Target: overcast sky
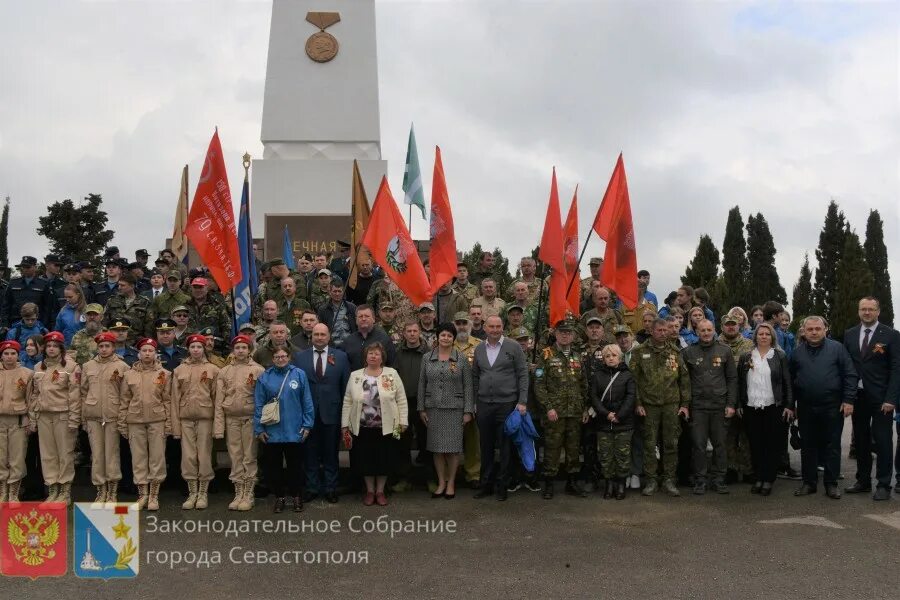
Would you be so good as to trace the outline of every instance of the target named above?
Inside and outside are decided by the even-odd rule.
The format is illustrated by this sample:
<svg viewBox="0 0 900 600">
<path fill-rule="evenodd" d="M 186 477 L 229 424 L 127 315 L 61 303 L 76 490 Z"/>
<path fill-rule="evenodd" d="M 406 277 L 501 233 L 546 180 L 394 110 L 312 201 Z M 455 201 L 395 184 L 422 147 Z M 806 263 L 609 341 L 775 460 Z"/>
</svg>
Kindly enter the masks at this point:
<svg viewBox="0 0 900 600">
<path fill-rule="evenodd" d="M 392 187 L 399 194 L 410 121 L 415 123 L 425 186 L 429 196 L 434 144 L 441 144 L 460 250 L 478 240 L 516 259 L 540 241 L 552 166 L 556 165 L 564 214 L 578 183 L 581 233 L 586 235 L 620 150 L 624 153 L 635 223 L 639 264 L 652 272 L 651 289 L 662 295 L 675 287 L 702 234 L 709 233 L 720 250 L 728 208 L 738 203 L 744 216 L 759 211 L 768 219 L 778 251 L 776 265 L 789 297 L 806 250 L 813 254 L 829 199 L 836 199 L 862 238 L 869 209 L 877 208 L 884 219 L 895 297 L 900 289 L 900 212 L 899 2 L 812 3 L 547 1 L 405 2 L 378 0 L 377 9 L 382 145 Z M 102 192 L 119 248 L 127 255 L 142 247 L 157 251 L 171 230 L 182 164 L 191 164 L 193 186 L 214 126 L 218 124 L 237 202 L 243 151 L 261 157 L 260 128 L 271 1 L 29 2 L 6 3 L 0 27 L 4 55 L 0 67 L 0 196 L 12 196 L 9 248 L 12 264 L 23 254 L 44 255 L 47 245 L 36 238 L 37 217 L 50 202 Z M 424 235 L 427 223 L 414 215 L 413 234 Z M 588 255 L 602 255 L 603 242 L 591 241 Z"/>
</svg>

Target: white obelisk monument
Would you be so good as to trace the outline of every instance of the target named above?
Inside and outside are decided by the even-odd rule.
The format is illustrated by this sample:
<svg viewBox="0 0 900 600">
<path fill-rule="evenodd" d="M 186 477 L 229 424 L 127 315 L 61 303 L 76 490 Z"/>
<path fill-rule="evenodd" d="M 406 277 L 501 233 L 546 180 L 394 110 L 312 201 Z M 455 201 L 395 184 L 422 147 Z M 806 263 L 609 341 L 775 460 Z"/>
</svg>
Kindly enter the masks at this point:
<svg viewBox="0 0 900 600">
<path fill-rule="evenodd" d="M 311 218 L 315 215 L 346 215 L 349 224 L 353 159 L 358 160 L 370 204 L 374 201 L 381 178 L 387 171 L 387 163 L 381 159 L 375 9 L 375 0 L 273 0 L 261 133 L 264 150 L 263 158 L 252 161 L 251 218 L 254 235 L 266 237 L 267 258 L 279 247 L 284 223 L 322 223 L 325 229 L 334 229 L 335 220 Z M 324 238 L 305 233 L 297 234 L 315 248 L 322 248 Z M 295 249 L 307 249 L 306 243 L 292 235 Z M 346 239 L 349 235 L 349 225 L 345 233 L 335 232 L 326 235 Z"/>
</svg>

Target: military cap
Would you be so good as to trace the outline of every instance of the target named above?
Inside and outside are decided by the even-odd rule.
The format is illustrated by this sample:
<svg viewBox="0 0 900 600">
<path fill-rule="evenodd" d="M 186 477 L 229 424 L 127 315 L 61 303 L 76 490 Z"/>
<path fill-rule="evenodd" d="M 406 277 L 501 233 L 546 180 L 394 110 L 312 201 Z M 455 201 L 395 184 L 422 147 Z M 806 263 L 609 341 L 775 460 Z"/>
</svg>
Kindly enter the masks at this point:
<svg viewBox="0 0 900 600">
<path fill-rule="evenodd" d="M 96 267 L 91 262 L 87 261 L 82 261 L 77 264 L 79 271 L 88 269 L 89 270 L 94 270 Z"/>
<path fill-rule="evenodd" d="M 178 305 L 173 308 L 170 312 L 171 316 L 178 312 L 183 312 L 188 313 L 190 312 L 188 308 L 186 306 L 182 305 Z"/>
<path fill-rule="evenodd" d="M 156 331 L 168 331 L 173 330 L 178 326 L 173 319 L 167 318 L 160 318 L 155 320 L 154 324 Z"/>
<path fill-rule="evenodd" d="M 151 276 L 157 275 L 162 276 L 162 272 L 160 269 L 156 268 L 152 268 L 149 272 L 149 276 L 153 277 Z"/>
<path fill-rule="evenodd" d="M 242 324 L 238 329 L 239 332 L 244 331 L 251 331 L 255 333 L 256 330 L 254 325 L 250 322 L 245 322 L 247 323 Z"/>
<path fill-rule="evenodd" d="M 560 331 L 574 331 L 576 328 L 576 321 L 571 318 L 566 318 L 558 321 L 555 325 L 554 329 L 559 332 Z"/>
<path fill-rule="evenodd" d="M 468 313 L 464 311 L 460 311 L 454 314 L 454 322 L 471 322 L 471 320 Z"/>
<path fill-rule="evenodd" d="M 132 263 L 127 263 L 127 269 L 131 270 L 134 269 L 144 269 L 144 265 L 140 263 L 136 262 L 130 262 Z"/>
<path fill-rule="evenodd" d="M 66 264 L 63 268 L 64 272 L 70 273 L 77 272 L 80 270 L 80 263 L 68 263 L 70 264 Z"/>
<path fill-rule="evenodd" d="M 397 309 L 392 301 L 388 301 L 386 300 L 379 303 L 379 309 L 393 309 L 391 310 Z"/>
<path fill-rule="evenodd" d="M 269 261 L 265 261 L 261 263 L 260 268 L 261 272 L 265 272 L 271 268 L 271 262 Z"/>
<path fill-rule="evenodd" d="M 161 256 L 155 260 L 155 264 L 159 265 L 160 264 L 169 264 L 169 261 L 164 258 Z"/>
<path fill-rule="evenodd" d="M 594 322 L 598 323 L 602 325 L 603 323 L 602 319 L 601 319 L 597 316 L 596 315 L 589 317 L 586 321 L 586 325 L 588 325 Z"/>
<path fill-rule="evenodd" d="M 589 265 L 599 265 L 603 263 L 604 262 L 602 258 L 598 257 L 591 257 L 589 261 Z"/>
<path fill-rule="evenodd" d="M 135 256 L 145 257 L 149 257 L 150 255 L 146 249 L 139 249 L 135 251 Z"/>
<path fill-rule="evenodd" d="M 209 271 L 201 267 L 197 267 L 189 270 L 189 278 L 192 279 L 205 276 Z"/>
<path fill-rule="evenodd" d="M 510 333 L 510 337 L 517 340 L 531 337 L 531 334 L 527 328 L 519 326 L 521 327 L 514 328 Z"/>
<path fill-rule="evenodd" d="M 215 331 L 213 327 L 209 326 L 201 329 L 199 332 L 201 335 L 209 339 L 215 339 L 213 340 L 222 339 L 214 335 Z"/>
<path fill-rule="evenodd" d="M 116 256 L 114 255 L 119 254 L 119 250 L 117 246 L 110 246 L 105 250 L 104 257 L 108 258 L 111 257 Z"/>
<path fill-rule="evenodd" d="M 125 317 L 121 317 L 116 320 L 110 324 L 109 328 L 110 330 L 129 329 L 131 325 L 131 323 L 129 319 Z"/>
<path fill-rule="evenodd" d="M 300 256 L 300 259 L 312 262 L 313 258 L 311 254 L 309 253 L 304 253 L 304 254 Z"/>
<path fill-rule="evenodd" d="M 517 310 L 523 313 L 524 313 L 525 310 L 523 306 L 519 304 L 512 304 L 507 307 L 507 314 L 513 310 Z"/>
<path fill-rule="evenodd" d="M 37 265 L 37 259 L 32 256 L 24 256 L 19 264 L 15 265 L 17 267 L 28 267 Z"/>
<path fill-rule="evenodd" d="M 52 253 L 46 255 L 44 259 L 45 264 L 64 264 L 66 261 L 58 255 Z"/>
<path fill-rule="evenodd" d="M 337 242 L 337 246 L 342 249 L 347 250 L 351 249 L 351 244 L 345 241 L 339 240 Z"/>
<path fill-rule="evenodd" d="M 433 312 L 435 311 L 435 308 L 433 303 L 429 302 L 426 302 L 421 304 L 418 308 L 418 312 L 426 311 L 429 310 Z"/>
<path fill-rule="evenodd" d="M 285 264 L 284 260 L 280 258 L 274 258 L 276 259 L 271 259 L 269 262 L 269 267 L 282 266 L 286 265 Z"/>
<path fill-rule="evenodd" d="M 107 267 L 112 265 L 117 266 L 123 266 L 120 260 L 120 259 L 109 256 L 108 255 L 105 259 L 104 263 Z"/>
<path fill-rule="evenodd" d="M 177 269 L 173 269 L 167 272 L 166 279 L 175 279 L 180 281 L 182 277 L 181 278 L 181 274 Z"/>
<path fill-rule="evenodd" d="M 85 306 L 84 313 L 86 314 L 91 313 L 95 313 L 99 315 L 104 315 L 104 308 L 101 304 L 97 303 L 90 303 Z"/>
<path fill-rule="evenodd" d="M 730 314 L 726 314 L 722 316 L 721 322 L 723 326 L 729 323 L 739 324 L 739 321 L 735 315 Z"/>
<path fill-rule="evenodd" d="M 615 336 L 624 334 L 629 335 L 631 334 L 631 330 L 627 325 L 621 324 L 614 327 L 613 332 Z"/>
<path fill-rule="evenodd" d="M 317 272 L 316 277 L 319 277 L 323 275 L 326 275 L 330 277 L 332 273 L 329 269 L 325 268 L 324 268 L 322 269 L 321 269 Z"/>
</svg>

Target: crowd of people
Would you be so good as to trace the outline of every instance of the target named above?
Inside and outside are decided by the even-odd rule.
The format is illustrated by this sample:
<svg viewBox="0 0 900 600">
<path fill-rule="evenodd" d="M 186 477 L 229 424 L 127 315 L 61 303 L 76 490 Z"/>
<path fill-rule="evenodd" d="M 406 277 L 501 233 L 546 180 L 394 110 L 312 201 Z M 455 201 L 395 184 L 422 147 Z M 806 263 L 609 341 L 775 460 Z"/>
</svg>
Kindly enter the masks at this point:
<svg viewBox="0 0 900 600">
<path fill-rule="evenodd" d="M 49 254 L 41 265 L 26 255 L 0 293 L 0 502 L 39 498 L 69 504 L 77 462 L 89 462 L 97 503 L 118 501 L 120 493 L 135 494 L 141 509 L 158 510 L 162 483 L 177 469 L 185 487 L 184 510 L 207 508 L 215 469 L 214 445 L 227 448 L 234 493 L 229 510 L 251 511 L 258 496 L 274 495 L 273 511 L 300 510 L 313 497 L 339 502 L 341 448 L 349 450 L 351 471 L 365 505 L 388 505 L 388 495 L 419 487 L 436 499 L 454 500 L 458 481 L 475 490 L 474 497 L 503 499 L 524 488 L 551 500 L 561 478 L 567 495 L 625 499 L 629 490 L 678 496 L 685 485 L 695 494 L 727 494 L 735 482 L 749 483 L 751 494 L 770 496 L 778 476 L 801 480 L 796 496 L 817 493 L 821 471 L 826 496 L 840 499 L 841 438 L 845 419 L 852 416 L 857 474 L 847 493 L 872 493 L 875 454 L 874 500 L 889 499 L 894 471 L 900 471 L 900 447 L 894 457 L 892 429 L 900 395 L 900 333 L 879 321 L 878 299 L 859 299 L 859 326 L 831 333 L 823 316 L 804 315 L 795 337 L 785 308 L 773 300 L 746 310 L 735 306 L 717 320 L 705 290 L 682 286 L 660 303 L 649 287 L 650 273 L 638 272 L 640 302 L 629 310 L 601 283 L 603 260 L 590 258 L 590 276 L 580 281 L 581 312 L 548 325 L 546 291 L 531 257 L 521 259 L 515 281 L 502 290 L 489 252 L 473 265 L 459 262 L 456 278 L 436 291 L 432 301 L 416 306 L 364 256 L 351 269 L 348 244 L 341 244 L 336 254 L 301 255 L 294 271 L 280 259 L 257 263 L 261 280 L 250 321 L 235 329 L 231 303 L 203 268 L 189 270 L 166 248 L 149 268 L 149 252 L 138 249 L 133 263 L 121 258 L 115 246 L 105 252 L 103 277 L 95 281 L 95 265 Z M 788 443 L 801 450 L 801 474 L 791 468 Z"/>
</svg>

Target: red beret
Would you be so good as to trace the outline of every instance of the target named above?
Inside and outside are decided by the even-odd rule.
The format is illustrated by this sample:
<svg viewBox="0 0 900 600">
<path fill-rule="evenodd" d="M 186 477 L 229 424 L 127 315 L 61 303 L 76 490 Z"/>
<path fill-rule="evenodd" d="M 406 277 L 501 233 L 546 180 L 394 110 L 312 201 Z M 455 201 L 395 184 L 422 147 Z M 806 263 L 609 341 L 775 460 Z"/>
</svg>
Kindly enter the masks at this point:
<svg viewBox="0 0 900 600">
<path fill-rule="evenodd" d="M 1 352 L 7 349 L 13 349 L 20 353 L 21 347 L 17 341 L 13 340 L 4 341 L 0 342 L 0 352 Z"/>
<path fill-rule="evenodd" d="M 148 345 L 152 346 L 154 349 L 158 349 L 158 345 L 157 341 L 151 338 L 143 338 L 138 341 L 137 346 L 138 349 L 142 348 L 143 346 Z"/>
<path fill-rule="evenodd" d="M 44 335 L 44 339 L 45 343 L 52 342 L 56 342 L 63 345 L 65 341 L 64 335 L 57 331 L 52 331 Z"/>
<path fill-rule="evenodd" d="M 243 343 L 249 346 L 251 343 L 249 336 L 243 335 L 236 335 L 231 341 L 231 345 L 232 347 L 238 343 Z"/>
<path fill-rule="evenodd" d="M 95 336 L 94 341 L 98 344 L 105 342 L 107 342 L 115 344 L 116 340 L 116 334 L 109 332 L 102 332 Z"/>
<path fill-rule="evenodd" d="M 206 337 L 200 334 L 193 334 L 188 336 L 186 340 L 186 345 L 189 346 L 193 343 L 198 342 L 205 346 L 206 342 Z"/>
</svg>

